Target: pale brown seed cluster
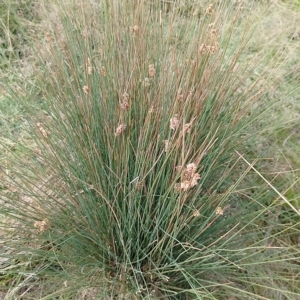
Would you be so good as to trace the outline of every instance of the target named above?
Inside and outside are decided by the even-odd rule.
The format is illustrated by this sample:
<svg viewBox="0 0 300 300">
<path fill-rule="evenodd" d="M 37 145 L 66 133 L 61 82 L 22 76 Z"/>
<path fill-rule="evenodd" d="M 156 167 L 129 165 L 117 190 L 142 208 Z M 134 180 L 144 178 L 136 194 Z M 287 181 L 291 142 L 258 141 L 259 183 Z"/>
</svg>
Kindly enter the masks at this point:
<svg viewBox="0 0 300 300">
<path fill-rule="evenodd" d="M 148 71 L 149 75 L 149 77 L 154 77 L 156 73 L 155 69 L 153 64 L 150 64 L 149 67 Z"/>
<path fill-rule="evenodd" d="M 187 165 L 183 171 L 182 178 L 182 182 L 178 184 L 175 185 L 175 190 L 177 191 L 184 190 L 182 191 L 187 191 L 197 185 L 200 178 L 200 177 L 199 173 L 195 172 L 197 171 L 197 167 L 195 163 L 191 163 Z"/>
<path fill-rule="evenodd" d="M 209 47 L 208 48 L 208 49 L 210 53 L 214 53 L 218 50 L 217 33 L 216 29 L 212 28 L 210 32 L 211 36 L 211 42 Z"/>
<path fill-rule="evenodd" d="M 200 215 L 199 211 L 197 210 L 196 209 L 193 213 L 194 218 L 195 217 L 199 217 Z"/>
<path fill-rule="evenodd" d="M 50 223 L 48 219 L 47 218 L 41 221 L 37 221 L 34 223 L 34 227 L 37 228 L 38 228 L 39 233 L 41 233 L 45 231 L 50 227 Z"/>
<path fill-rule="evenodd" d="M 167 152 L 168 150 L 169 145 L 169 141 L 167 140 L 162 141 L 164 142 L 164 151 Z"/>
<path fill-rule="evenodd" d="M 207 47 L 204 43 L 202 43 L 199 48 L 198 51 L 198 53 L 203 55 L 204 54 L 206 53 Z"/>
<path fill-rule="evenodd" d="M 183 128 L 184 133 L 190 133 L 191 131 L 192 122 L 188 123 L 187 122 L 184 126 L 184 130 Z"/>
<path fill-rule="evenodd" d="M 126 124 L 120 124 L 116 129 L 115 134 L 113 135 L 117 136 L 121 135 L 126 129 Z"/>
<path fill-rule="evenodd" d="M 143 181 L 139 181 L 136 186 L 136 187 L 138 190 L 142 190 L 145 186 L 145 182 Z"/>
<path fill-rule="evenodd" d="M 150 86 L 150 83 L 149 78 L 145 78 L 143 82 L 143 86 L 146 87 Z"/>
<path fill-rule="evenodd" d="M 47 32 L 45 36 L 46 36 L 47 42 L 51 44 L 54 42 L 54 39 L 50 32 Z"/>
<path fill-rule="evenodd" d="M 88 74 L 89 75 L 91 75 L 93 73 L 93 69 L 90 58 L 88 58 L 87 61 L 86 66 Z"/>
<path fill-rule="evenodd" d="M 129 107 L 129 97 L 128 93 L 124 92 L 121 98 L 120 108 L 123 110 L 127 110 Z"/>
<path fill-rule="evenodd" d="M 151 114 L 154 112 L 154 107 L 152 104 L 149 109 L 148 113 Z"/>
<path fill-rule="evenodd" d="M 211 4 L 210 3 L 206 10 L 206 14 L 211 15 L 213 12 L 213 5 Z"/>
<path fill-rule="evenodd" d="M 183 94 L 179 94 L 177 97 L 178 102 L 179 101 L 183 101 L 184 99 L 184 95 Z"/>
<path fill-rule="evenodd" d="M 104 77 L 107 76 L 107 72 L 105 67 L 103 66 L 101 66 L 101 71 L 100 71 L 102 76 Z"/>
<path fill-rule="evenodd" d="M 220 207 L 217 207 L 216 211 L 216 215 L 219 216 L 224 214 L 224 210 Z"/>
<path fill-rule="evenodd" d="M 85 86 L 82 88 L 85 94 L 89 94 L 90 92 L 90 88 L 87 86 Z"/>
<path fill-rule="evenodd" d="M 37 126 L 39 130 L 45 138 L 47 138 L 49 134 L 48 131 L 45 130 L 42 123 L 36 123 L 36 127 Z"/>
<path fill-rule="evenodd" d="M 139 27 L 137 25 L 129 27 L 130 31 L 132 34 L 132 35 L 136 35 L 139 30 Z"/>
<path fill-rule="evenodd" d="M 174 117 L 170 119 L 170 129 L 172 130 L 176 130 L 179 126 L 179 121 L 178 116 L 176 113 Z"/>
<path fill-rule="evenodd" d="M 195 89 L 191 88 L 188 93 L 187 96 L 186 100 L 188 101 L 192 98 L 194 91 L 194 90 Z"/>
<path fill-rule="evenodd" d="M 219 49 L 218 38 L 218 33 L 216 29 L 215 28 L 215 23 L 210 23 L 209 26 L 210 32 L 209 30 L 210 39 L 209 43 L 205 44 L 206 43 L 201 43 L 198 49 L 198 54 L 201 55 L 202 55 L 208 52 L 209 53 L 213 54 L 214 53 Z"/>
</svg>

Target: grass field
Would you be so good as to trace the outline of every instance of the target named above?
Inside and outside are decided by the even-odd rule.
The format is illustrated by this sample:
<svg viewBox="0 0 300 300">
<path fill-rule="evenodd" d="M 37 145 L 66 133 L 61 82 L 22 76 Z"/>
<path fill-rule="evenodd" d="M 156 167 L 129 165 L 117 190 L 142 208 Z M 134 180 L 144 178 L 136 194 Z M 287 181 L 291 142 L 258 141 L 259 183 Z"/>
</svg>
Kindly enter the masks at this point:
<svg viewBox="0 0 300 300">
<path fill-rule="evenodd" d="M 300 299 L 300 178 L 300 28 L 300 0 L 272 1 L 175 1 L 61 1 L 5 0 L 0 6 L 0 202 L 0 296 L 4 299 L 245 299 Z"/>
</svg>

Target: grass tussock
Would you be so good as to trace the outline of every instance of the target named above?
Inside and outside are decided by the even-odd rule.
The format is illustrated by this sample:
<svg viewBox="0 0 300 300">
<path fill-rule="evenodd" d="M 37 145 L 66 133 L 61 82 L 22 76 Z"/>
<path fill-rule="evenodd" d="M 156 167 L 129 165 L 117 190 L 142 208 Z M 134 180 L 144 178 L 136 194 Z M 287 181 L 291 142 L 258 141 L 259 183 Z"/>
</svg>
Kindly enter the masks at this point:
<svg viewBox="0 0 300 300">
<path fill-rule="evenodd" d="M 249 45 L 257 15 L 250 13 L 254 6 L 233 1 L 200 4 L 196 13 L 190 9 L 182 10 L 182 1 L 94 1 L 75 2 L 66 1 L 56 4 L 45 3 L 45 24 L 49 24 L 35 53 L 39 58 L 35 83 L 36 99 L 20 103 L 26 114 L 31 143 L 22 147 L 22 156 L 12 153 L 13 162 L 1 169 L 5 192 L 1 211 L 6 240 L 1 284 L 8 286 L 7 299 L 53 299 L 57 297 L 68 299 L 218 299 L 298 299 L 300 286 L 298 271 L 299 251 L 295 245 L 295 238 L 299 236 L 298 207 L 290 203 L 281 187 L 272 183 L 280 174 L 263 174 L 256 166 L 258 161 L 248 144 L 258 135 L 256 124 L 263 121 L 277 104 L 277 99 L 264 105 L 271 82 L 270 65 L 274 66 L 274 53 L 267 70 L 261 63 L 261 52 L 255 50 L 249 60 Z M 288 206 L 292 221 L 281 210 Z"/>
</svg>

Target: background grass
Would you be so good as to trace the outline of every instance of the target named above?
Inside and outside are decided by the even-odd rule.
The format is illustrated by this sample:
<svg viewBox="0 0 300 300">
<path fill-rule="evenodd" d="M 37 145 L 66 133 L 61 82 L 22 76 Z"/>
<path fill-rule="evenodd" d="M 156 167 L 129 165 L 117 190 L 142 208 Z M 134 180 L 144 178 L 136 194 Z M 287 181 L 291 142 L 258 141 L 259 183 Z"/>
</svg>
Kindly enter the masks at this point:
<svg viewBox="0 0 300 300">
<path fill-rule="evenodd" d="M 297 2 L 282 3 L 276 0 L 268 9 L 260 2 L 255 2 L 259 7 L 254 17 L 262 20 L 258 24 L 260 35 L 253 37 L 239 64 L 253 62 L 251 77 L 244 79 L 239 93 L 248 97 L 255 93 L 246 89 L 255 81 L 257 87 L 268 86 L 267 94 L 249 110 L 250 115 L 267 108 L 265 115 L 251 123 L 251 130 L 242 130 L 243 134 L 250 136 L 245 143 L 238 143 L 239 139 L 231 138 L 223 157 L 222 144 L 226 137 L 215 143 L 213 137 L 217 130 L 235 115 L 235 108 L 226 107 L 225 117 L 206 115 L 197 126 L 208 133 L 201 143 L 194 139 L 202 149 L 211 147 L 213 151 L 204 161 L 201 175 L 204 179 L 196 194 L 207 204 L 203 205 L 178 206 L 173 201 L 173 187 L 168 187 L 171 170 L 163 167 L 180 153 L 176 147 L 166 160 L 156 166 L 157 174 L 153 173 L 146 182 L 151 188 L 148 197 L 139 190 L 134 190 L 134 198 L 127 187 L 116 189 L 120 181 L 127 184 L 135 179 L 141 170 L 153 170 L 153 163 L 163 146 L 155 143 L 150 152 L 140 140 L 141 136 L 156 137 L 160 129 L 169 130 L 169 121 L 175 110 L 162 119 L 159 128 L 151 124 L 132 131 L 129 145 L 126 138 L 117 139 L 103 132 L 102 120 L 106 120 L 113 133 L 116 127 L 118 104 L 114 99 L 121 99 L 127 85 L 125 74 L 130 74 L 130 64 L 136 64 L 129 55 L 125 61 L 118 55 L 120 47 L 140 53 L 142 61 L 137 68 L 147 74 L 149 64 L 155 63 L 156 75 L 164 71 L 158 58 L 163 51 L 159 45 L 153 45 L 153 40 L 161 40 L 160 31 L 148 32 L 146 26 L 138 29 L 154 35 L 155 39 L 150 36 L 135 49 L 128 31 L 129 22 L 134 15 L 127 19 L 120 13 L 118 21 L 126 24 L 121 28 L 109 18 L 108 12 L 119 12 L 113 7 L 107 7 L 101 25 L 114 34 L 103 41 L 101 29 L 94 26 L 95 17 L 87 5 L 73 11 L 70 7 L 51 6 L 52 15 L 35 18 L 46 37 L 45 43 L 39 44 L 38 55 L 47 63 L 45 68 L 38 59 L 33 68 L 41 76 L 33 79 L 25 67 L 32 58 L 22 57 L 22 77 L 18 75 L 16 56 L 6 55 L 2 59 L 6 67 L 9 60 L 13 74 L 2 73 L 3 82 L 9 81 L 9 86 L 4 84 L 1 98 L 2 188 L 3 198 L 10 204 L 2 208 L 2 216 L 16 216 L 23 226 L 17 228 L 5 222 L 3 237 L 5 257 L 2 280 L 7 298 L 52 298 L 57 297 L 74 298 L 94 295 L 100 299 L 117 294 L 122 298 L 151 296 L 179 299 L 183 297 L 210 299 L 234 298 L 239 299 L 295 299 L 299 298 L 298 258 L 299 215 L 294 211 L 299 209 L 299 156 L 297 136 L 299 128 L 299 99 L 296 92 L 299 86 L 298 41 L 293 21 L 298 18 Z M 183 47 L 188 56 L 192 48 L 186 35 L 191 33 L 185 28 L 191 28 L 205 8 L 195 11 L 195 4 L 182 2 L 177 9 L 174 36 L 160 45 Z M 153 98 L 157 92 L 165 97 L 172 95 L 170 75 L 161 77 L 162 85 L 154 78 L 151 84 L 160 88 L 148 91 Z M 110 205 L 94 218 L 95 208 L 101 206 L 99 199 L 120 199 L 113 203 L 118 216 L 112 223 Z M 131 111 L 132 119 L 139 115 L 141 124 L 146 121 L 147 98 L 142 90 L 138 96 L 145 101 L 142 109 L 137 105 Z M 90 111 L 89 101 L 101 95 L 105 89 L 109 91 L 107 101 Z M 46 217 L 51 221 L 51 230 L 38 235 L 33 222 L 43 222 Z M 237 30 L 227 46 L 229 58 L 236 50 L 235 45 L 243 32 Z M 92 138 L 84 134 L 84 121 L 87 114 L 94 121 Z M 217 87 L 218 80 L 230 84 L 222 74 L 217 72 L 209 87 Z M 92 140 L 101 140 L 107 148 L 93 152 Z M 91 80 L 93 95 L 86 95 L 82 89 L 87 80 Z M 257 173 L 235 152 L 229 152 L 232 148 L 238 149 L 246 158 L 255 167 Z M 87 59 L 93 57 L 94 77 L 88 76 Z M 84 41 L 81 29 L 89 28 L 94 35 Z M 225 216 L 216 219 L 215 211 L 220 206 L 226 210 Z M 151 248 L 163 228 L 161 247 Z M 70 210 L 64 210 L 64 204 L 76 211 L 76 218 L 70 222 Z M 5 8 L 9 13 L 17 11 L 18 4 L 14 3 Z M 132 200 L 145 197 L 146 208 Z M 41 126 L 52 133 L 50 139 L 45 139 Z M 199 207 L 200 219 L 188 217 Z M 96 55 L 91 49 L 103 45 L 104 49 Z M 115 247 L 108 241 L 113 235 L 118 237 Z M 142 150 L 137 161 L 133 151 L 136 147 Z M 50 18 L 57 26 L 45 29 Z M 256 55 L 263 55 L 264 59 L 257 64 Z M 78 93 L 85 99 L 84 103 L 77 101 Z M 26 37 L 16 42 L 26 46 Z M 148 261 L 139 262 L 139 257 L 148 257 Z M 55 46 L 48 42 L 52 36 L 56 42 Z M 192 85 L 187 79 L 186 93 Z M 159 10 L 152 21 L 159 20 Z M 246 17 L 251 8 L 245 5 Z M 138 76 L 132 82 L 140 85 Z M 110 77 L 104 76 L 103 65 Z M 5 90 L 13 91 L 12 99 Z M 99 89 L 99 94 L 94 94 L 95 86 Z M 120 256 L 120 263 L 115 259 L 114 255 Z M 103 161 L 110 169 L 102 168 Z M 70 128 L 78 128 L 77 135 Z M 192 117 L 192 106 L 187 115 Z M 133 204 L 123 203 L 126 198 Z M 153 228 L 153 215 L 157 222 Z M 287 199 L 295 206 L 290 208 Z M 129 276 L 128 283 L 122 276 Z M 166 199 L 160 204 L 159 197 Z M 65 34 L 67 28 L 72 36 Z M 101 198 L 99 191 L 107 196 Z M 175 225 L 169 232 L 172 221 Z M 15 202 L 19 211 L 16 215 Z M 200 247 L 203 253 L 199 259 Z M 146 218 L 141 216 L 144 209 Z M 154 103 L 160 105 L 159 98 Z"/>
</svg>

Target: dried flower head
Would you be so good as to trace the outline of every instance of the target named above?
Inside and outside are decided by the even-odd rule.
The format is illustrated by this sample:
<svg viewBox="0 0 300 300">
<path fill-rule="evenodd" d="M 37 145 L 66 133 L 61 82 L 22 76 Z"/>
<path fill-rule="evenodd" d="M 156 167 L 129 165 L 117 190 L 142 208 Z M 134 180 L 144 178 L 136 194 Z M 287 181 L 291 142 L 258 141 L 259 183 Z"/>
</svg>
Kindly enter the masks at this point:
<svg viewBox="0 0 300 300">
<path fill-rule="evenodd" d="M 214 53 L 218 50 L 217 33 L 216 29 L 212 28 L 210 31 L 211 37 L 211 42 L 209 47 L 208 45 L 208 48 L 209 52 L 213 54 Z"/>
<path fill-rule="evenodd" d="M 224 214 L 224 210 L 220 207 L 217 207 L 216 211 L 216 215 L 219 216 Z"/>
<path fill-rule="evenodd" d="M 191 186 L 189 181 L 185 180 L 186 181 L 181 182 L 180 187 L 181 190 L 185 191 L 189 190 Z"/>
<path fill-rule="evenodd" d="M 151 114 L 154 112 L 154 107 L 152 104 L 149 109 L 148 113 Z"/>
<path fill-rule="evenodd" d="M 189 101 L 192 97 L 194 93 L 194 88 L 191 88 L 188 93 L 186 100 Z"/>
<path fill-rule="evenodd" d="M 127 92 L 124 92 L 122 95 L 122 101 L 128 101 L 129 100 L 129 96 Z"/>
<path fill-rule="evenodd" d="M 107 72 L 105 67 L 103 66 L 101 66 L 101 74 L 103 77 L 107 76 Z"/>
<path fill-rule="evenodd" d="M 175 187 L 175 189 L 180 190 L 187 191 L 198 184 L 198 180 L 201 178 L 199 174 L 195 171 L 197 171 L 197 167 L 195 163 L 191 163 L 187 165 L 183 171 L 182 180 L 182 181 L 178 186 L 178 183 Z"/>
<path fill-rule="evenodd" d="M 176 113 L 174 117 L 170 119 L 170 128 L 171 130 L 175 130 L 177 129 L 179 125 L 179 121 L 178 116 Z"/>
<path fill-rule="evenodd" d="M 210 3 L 206 10 L 206 14 L 211 15 L 213 12 L 213 5 L 211 4 Z"/>
<path fill-rule="evenodd" d="M 124 124 L 120 124 L 117 128 L 114 135 L 117 136 L 121 135 L 126 129 L 126 125 Z"/>
<path fill-rule="evenodd" d="M 204 43 L 202 43 L 199 48 L 198 51 L 198 53 L 202 55 L 206 53 L 207 47 Z"/>
<path fill-rule="evenodd" d="M 218 45 L 216 44 L 214 45 L 212 45 L 208 46 L 208 49 L 209 53 L 214 54 L 216 52 L 217 52 L 218 49 Z"/>
<path fill-rule="evenodd" d="M 194 218 L 195 217 L 199 217 L 200 215 L 199 211 L 197 210 L 196 209 L 193 213 Z"/>
<path fill-rule="evenodd" d="M 195 173 L 197 169 L 197 167 L 195 163 L 189 163 L 191 164 L 187 164 L 186 169 L 185 171 L 187 175 L 191 175 Z"/>
<path fill-rule="evenodd" d="M 136 185 L 137 190 L 142 190 L 145 186 L 145 182 L 143 181 L 139 181 Z"/>
<path fill-rule="evenodd" d="M 85 86 L 82 88 L 85 94 L 89 94 L 90 92 L 90 88 L 87 86 Z"/>
<path fill-rule="evenodd" d="M 156 72 L 153 64 L 151 64 L 150 63 L 148 72 L 150 77 L 154 77 Z"/>
<path fill-rule="evenodd" d="M 139 27 L 137 25 L 129 27 L 130 31 L 133 35 L 137 34 L 138 30 L 139 32 Z"/>
<path fill-rule="evenodd" d="M 36 123 L 36 127 L 37 126 L 39 130 L 46 139 L 49 135 L 48 131 L 45 130 L 42 123 Z"/>
<path fill-rule="evenodd" d="M 174 189 L 176 193 L 180 192 L 181 188 L 181 184 L 180 183 L 176 183 L 174 186 Z"/>
<path fill-rule="evenodd" d="M 179 172 L 181 172 L 183 167 L 184 166 L 179 165 L 175 167 L 175 170 Z"/>
<path fill-rule="evenodd" d="M 93 68 L 89 57 L 87 60 L 86 66 L 88 74 L 89 75 L 91 75 L 93 72 Z"/>
<path fill-rule="evenodd" d="M 198 184 L 198 180 L 201 178 L 199 174 L 198 173 L 194 173 L 196 174 L 193 174 L 190 180 L 190 186 L 193 187 L 197 185 Z"/>
<path fill-rule="evenodd" d="M 129 107 L 129 103 L 125 101 L 124 101 L 120 103 L 120 108 L 123 110 L 127 110 Z"/>
<path fill-rule="evenodd" d="M 184 95 L 183 94 L 179 94 L 177 97 L 178 102 L 179 101 L 183 101 L 184 99 Z"/>
<path fill-rule="evenodd" d="M 162 141 L 164 142 L 164 151 L 167 152 L 168 150 L 169 145 L 169 141 L 167 140 Z"/>
<path fill-rule="evenodd" d="M 184 133 L 190 133 L 191 131 L 192 122 L 188 123 L 187 122 L 184 126 L 184 130 L 183 128 Z"/>
<path fill-rule="evenodd" d="M 148 78 L 145 78 L 143 82 L 143 86 L 146 87 L 150 86 L 150 82 Z"/>
<path fill-rule="evenodd" d="M 127 110 L 129 107 L 129 97 L 128 93 L 124 92 L 121 98 L 120 108 L 123 110 Z"/>
<path fill-rule="evenodd" d="M 200 175 L 197 173 L 193 174 L 188 180 L 183 180 L 185 181 L 181 182 L 180 188 L 184 191 L 186 191 L 195 186 L 198 184 L 198 180 L 200 179 Z"/>
<path fill-rule="evenodd" d="M 50 224 L 49 220 L 47 218 L 41 221 L 37 221 L 34 223 L 34 227 L 37 228 L 38 228 L 39 233 L 41 233 L 45 231 L 49 228 Z"/>
<path fill-rule="evenodd" d="M 45 34 L 47 42 L 51 44 L 54 42 L 54 39 L 51 33 L 49 32 L 48 32 Z"/>
<path fill-rule="evenodd" d="M 217 42 L 217 33 L 216 29 L 211 29 L 210 34 L 211 32 L 211 44 L 216 44 Z"/>
</svg>

